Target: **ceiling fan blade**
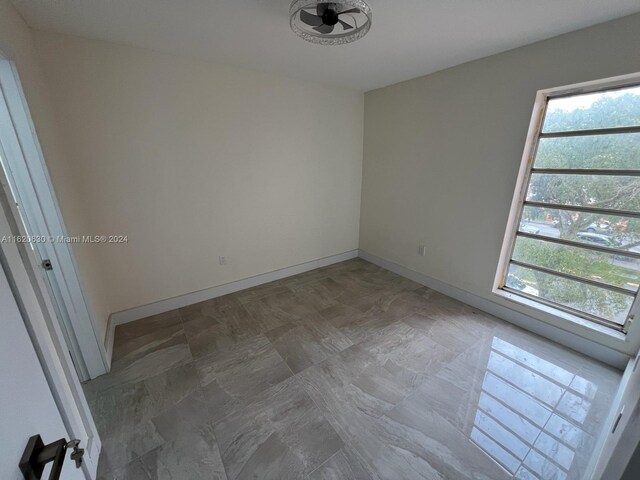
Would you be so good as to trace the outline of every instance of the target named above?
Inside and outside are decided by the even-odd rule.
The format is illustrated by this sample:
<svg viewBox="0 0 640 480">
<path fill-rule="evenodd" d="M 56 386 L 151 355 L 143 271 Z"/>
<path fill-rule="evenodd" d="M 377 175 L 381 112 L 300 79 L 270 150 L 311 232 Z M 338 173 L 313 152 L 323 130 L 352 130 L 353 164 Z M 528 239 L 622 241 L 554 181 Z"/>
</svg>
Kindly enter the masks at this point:
<svg viewBox="0 0 640 480">
<path fill-rule="evenodd" d="M 339 19 L 338 21 L 342 26 L 345 30 L 353 29 L 354 27 L 343 21 Z"/>
<path fill-rule="evenodd" d="M 361 13 L 361 10 L 357 8 L 353 8 L 351 9 L 339 12 L 338 11 L 338 15 L 346 14 L 351 13 Z"/>
<path fill-rule="evenodd" d="M 306 24 L 314 27 L 318 27 L 322 25 L 323 23 L 322 18 L 319 17 L 315 15 L 309 13 L 304 10 L 300 10 L 300 20 Z"/>
<path fill-rule="evenodd" d="M 316 9 L 317 16 L 322 17 L 322 16 L 327 9 L 329 8 L 329 4 L 327 3 L 318 3 Z"/>
<path fill-rule="evenodd" d="M 334 29 L 334 26 L 332 25 L 320 25 L 322 26 L 314 27 L 313 29 L 322 34 L 327 34 L 331 33 Z"/>
</svg>

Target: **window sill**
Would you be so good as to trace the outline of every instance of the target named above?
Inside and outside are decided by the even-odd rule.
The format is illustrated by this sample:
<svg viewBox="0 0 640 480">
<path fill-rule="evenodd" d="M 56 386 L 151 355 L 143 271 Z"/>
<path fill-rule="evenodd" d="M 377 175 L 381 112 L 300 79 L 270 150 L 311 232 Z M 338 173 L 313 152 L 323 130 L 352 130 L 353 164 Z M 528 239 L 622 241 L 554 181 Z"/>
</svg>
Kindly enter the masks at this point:
<svg viewBox="0 0 640 480">
<path fill-rule="evenodd" d="M 624 333 L 616 331 L 608 327 L 601 325 L 564 311 L 548 306 L 518 295 L 499 289 L 494 289 L 493 293 L 500 297 L 532 309 L 543 314 L 543 316 L 550 316 L 550 320 L 557 319 L 569 322 L 589 332 L 604 335 L 616 341 L 625 342 L 628 336 Z M 545 323 L 549 323 L 562 329 L 562 325 L 557 322 L 548 321 L 535 315 L 529 315 Z"/>
</svg>

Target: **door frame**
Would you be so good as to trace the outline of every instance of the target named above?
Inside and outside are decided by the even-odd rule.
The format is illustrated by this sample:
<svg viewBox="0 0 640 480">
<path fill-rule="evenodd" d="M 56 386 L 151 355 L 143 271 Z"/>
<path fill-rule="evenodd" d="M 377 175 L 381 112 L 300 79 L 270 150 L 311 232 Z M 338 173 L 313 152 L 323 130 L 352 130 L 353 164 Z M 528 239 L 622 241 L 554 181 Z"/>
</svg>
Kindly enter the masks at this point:
<svg viewBox="0 0 640 480">
<path fill-rule="evenodd" d="M 28 332 L 68 434 L 72 438 L 80 439 L 81 445 L 85 450 L 82 469 L 86 479 L 96 479 L 98 461 L 101 448 L 101 441 L 58 322 L 53 304 L 45 285 L 45 279 L 38 273 L 39 265 L 34 251 L 23 243 L 0 242 L 0 266 L 4 271 L 25 323 Z M 0 168 L 0 238 L 25 234 L 15 203 L 8 189 L 7 179 Z"/>
<path fill-rule="evenodd" d="M 590 462 L 585 472 L 585 479 L 597 480 L 621 477 L 625 471 L 640 437 L 639 425 L 640 399 L 640 351 L 634 358 L 630 358 L 622 377 L 604 424 L 603 430 L 597 442 Z"/>
<path fill-rule="evenodd" d="M 2 134 L 4 157 L 10 178 L 5 178 L 14 189 L 13 193 L 20 204 L 29 234 L 49 240 L 35 245 L 41 257 L 50 259 L 54 269 L 46 273 L 38 263 L 38 271 L 49 276 L 50 283 L 46 287 L 58 302 L 53 306 L 65 311 L 56 317 L 63 325 L 65 342 L 71 353 L 80 381 L 86 381 L 108 372 L 110 364 L 106 349 L 98 334 L 95 318 L 82 284 L 76 260 L 70 243 L 58 240 L 69 238 L 36 134 L 14 62 L 0 52 L 0 127 Z M 11 191 L 5 188 L 5 193 L 11 195 Z M 49 290 L 56 289 L 55 293 Z"/>
</svg>

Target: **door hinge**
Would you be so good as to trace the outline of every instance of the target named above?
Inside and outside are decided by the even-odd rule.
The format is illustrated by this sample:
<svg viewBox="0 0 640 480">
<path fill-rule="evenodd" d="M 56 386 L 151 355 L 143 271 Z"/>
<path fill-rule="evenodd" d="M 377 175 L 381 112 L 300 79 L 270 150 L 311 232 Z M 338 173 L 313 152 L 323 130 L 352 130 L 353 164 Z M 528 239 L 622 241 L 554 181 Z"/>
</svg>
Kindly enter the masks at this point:
<svg viewBox="0 0 640 480">
<path fill-rule="evenodd" d="M 42 267 L 47 271 L 53 270 L 53 268 L 52 263 L 50 259 L 44 259 L 41 264 Z"/>
<path fill-rule="evenodd" d="M 625 408 L 626 405 L 623 405 L 616 418 L 614 422 L 613 427 L 611 431 L 611 434 L 614 434 L 617 429 L 620 422 L 623 416 Z"/>
</svg>

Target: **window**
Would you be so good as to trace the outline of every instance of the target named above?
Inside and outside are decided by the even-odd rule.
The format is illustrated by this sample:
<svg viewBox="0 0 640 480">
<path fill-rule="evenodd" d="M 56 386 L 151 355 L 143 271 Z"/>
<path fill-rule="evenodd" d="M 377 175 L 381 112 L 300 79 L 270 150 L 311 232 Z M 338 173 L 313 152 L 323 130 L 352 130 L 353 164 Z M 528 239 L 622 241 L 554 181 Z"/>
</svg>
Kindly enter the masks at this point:
<svg viewBox="0 0 640 480">
<path fill-rule="evenodd" d="M 512 299 L 570 319 L 586 320 L 626 333 L 635 304 L 640 282 L 640 86 L 636 77 L 636 85 L 608 83 L 539 92 L 510 218 L 495 286 L 496 291 Z"/>
</svg>

